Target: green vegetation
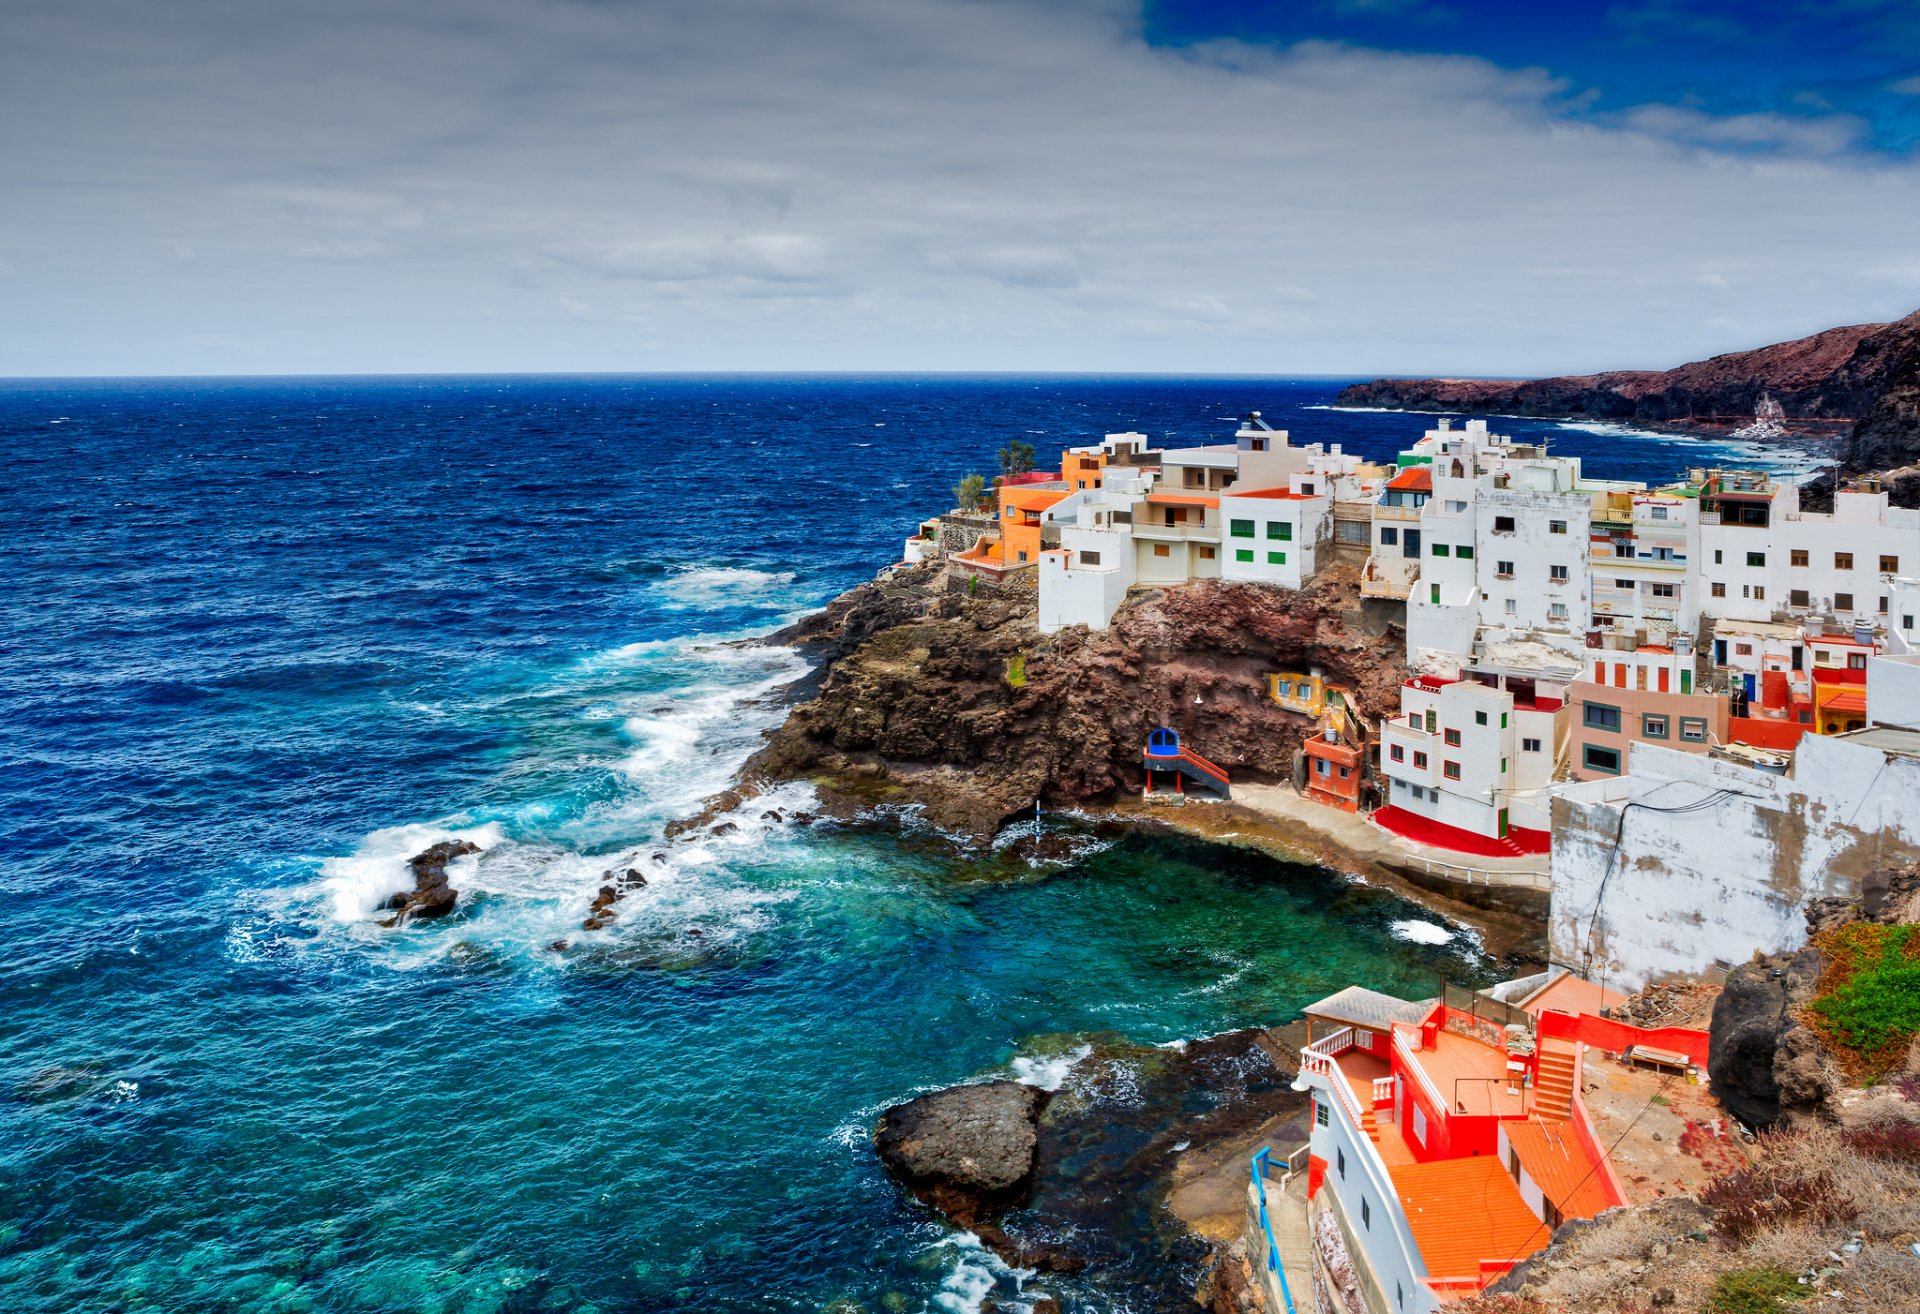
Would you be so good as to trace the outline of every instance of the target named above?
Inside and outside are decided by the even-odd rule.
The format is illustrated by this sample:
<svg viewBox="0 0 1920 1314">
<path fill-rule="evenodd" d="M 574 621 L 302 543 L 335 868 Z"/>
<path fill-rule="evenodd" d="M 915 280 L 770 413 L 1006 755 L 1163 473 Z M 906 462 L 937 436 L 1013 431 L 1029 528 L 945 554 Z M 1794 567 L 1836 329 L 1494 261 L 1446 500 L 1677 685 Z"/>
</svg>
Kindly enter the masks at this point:
<svg viewBox="0 0 1920 1314">
<path fill-rule="evenodd" d="M 977 473 L 968 473 L 954 488 L 957 508 L 963 512 L 978 511 L 986 500 L 986 482 L 983 476 Z"/>
<path fill-rule="evenodd" d="M 1814 940 L 1829 962 L 1805 1020 L 1842 1059 L 1853 1078 L 1869 1082 L 1883 1079 L 1904 1055 L 1912 1038 L 1920 1032 L 1920 924 L 1888 925 L 1856 923 L 1824 932 Z"/>
<path fill-rule="evenodd" d="M 998 454 L 999 469 L 1004 477 L 1028 472 L 1034 470 L 1035 451 L 1032 445 L 1024 442 L 1014 441 L 1001 448 Z"/>
<path fill-rule="evenodd" d="M 1005 678 L 1009 686 L 1016 689 L 1025 687 L 1027 682 L 1025 653 L 1016 653 L 1007 659 Z"/>
<path fill-rule="evenodd" d="M 1775 1266 L 1731 1271 L 1721 1274 L 1715 1281 L 1704 1308 L 1707 1314 L 1779 1314 L 1790 1307 L 1784 1302 L 1805 1300 L 1810 1293 L 1809 1288 L 1801 1285 L 1792 1273 Z"/>
</svg>

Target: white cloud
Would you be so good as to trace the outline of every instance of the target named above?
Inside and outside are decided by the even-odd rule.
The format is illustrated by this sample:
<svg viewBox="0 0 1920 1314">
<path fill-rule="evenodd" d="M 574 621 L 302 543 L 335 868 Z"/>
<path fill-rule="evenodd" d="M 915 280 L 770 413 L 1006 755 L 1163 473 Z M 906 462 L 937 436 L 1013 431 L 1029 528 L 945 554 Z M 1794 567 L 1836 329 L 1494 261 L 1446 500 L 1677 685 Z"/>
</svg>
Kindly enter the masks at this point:
<svg viewBox="0 0 1920 1314">
<path fill-rule="evenodd" d="M 1897 94 L 1905 95 L 1920 96 L 1920 73 L 1894 81 L 1888 84 L 1888 89 Z"/>
<path fill-rule="evenodd" d="M 18 270 L 0 304 L 0 360 L 22 373 L 233 368 L 192 345 L 197 336 L 244 344 L 247 367 L 268 370 L 830 368 L 1533 372 L 1660 364 L 1920 305 L 1907 215 L 1920 212 L 1920 174 L 1909 161 L 1856 161 L 1857 123 L 1841 116 L 1713 115 L 1653 105 L 1601 123 L 1584 114 L 1591 93 L 1547 71 L 1310 43 L 1279 51 L 1223 42 L 1177 51 L 1146 46 L 1138 6 L 979 0 L 819 0 L 803 9 L 746 0 L 293 1 L 266 9 L 242 0 L 78 0 L 13 22 L 0 54 L 0 112 L 37 130 L 5 139 L 0 249 Z M 1715 288 L 1700 270 L 1770 270 Z"/>
</svg>

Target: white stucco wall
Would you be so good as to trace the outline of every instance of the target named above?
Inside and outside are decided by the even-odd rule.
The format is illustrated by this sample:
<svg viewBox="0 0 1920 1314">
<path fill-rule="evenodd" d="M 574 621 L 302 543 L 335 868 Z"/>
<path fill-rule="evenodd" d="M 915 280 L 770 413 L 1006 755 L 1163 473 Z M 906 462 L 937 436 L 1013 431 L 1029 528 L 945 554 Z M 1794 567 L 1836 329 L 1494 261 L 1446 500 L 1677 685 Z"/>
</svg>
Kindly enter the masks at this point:
<svg viewBox="0 0 1920 1314">
<path fill-rule="evenodd" d="M 1786 950 L 1805 942 L 1804 904 L 1811 896 L 1856 894 L 1865 874 L 1920 855 L 1920 759 L 1896 755 L 1846 737 L 1802 739 L 1791 777 L 1773 775 L 1733 763 L 1641 743 L 1630 747 L 1627 776 L 1565 787 L 1553 802 L 1552 901 L 1549 932 L 1553 961 L 1582 968 L 1614 988 L 1633 990 L 1646 983 L 1745 961 L 1755 950 Z"/>
</svg>

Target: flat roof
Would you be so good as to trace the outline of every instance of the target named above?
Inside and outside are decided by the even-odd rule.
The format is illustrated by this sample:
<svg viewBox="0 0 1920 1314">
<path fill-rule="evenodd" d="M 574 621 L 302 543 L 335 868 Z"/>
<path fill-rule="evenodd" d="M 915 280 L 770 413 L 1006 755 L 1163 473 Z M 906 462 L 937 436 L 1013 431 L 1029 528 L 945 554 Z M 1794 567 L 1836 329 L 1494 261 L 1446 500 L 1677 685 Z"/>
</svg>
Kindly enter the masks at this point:
<svg viewBox="0 0 1920 1314">
<path fill-rule="evenodd" d="M 1388 1170 L 1430 1276 L 1437 1278 L 1469 1278 L 1479 1282 L 1482 1261 L 1517 1264 L 1549 1242 L 1551 1231 L 1527 1206 L 1516 1185 L 1496 1156 L 1486 1155 L 1393 1167 Z"/>
<path fill-rule="evenodd" d="M 1598 1015 L 1603 1009 L 1625 1002 L 1627 995 L 1584 978 L 1572 972 L 1564 972 L 1520 1002 L 1520 1007 L 1534 1015 L 1549 1009 L 1577 1014 L 1586 1013 Z"/>
<path fill-rule="evenodd" d="M 1394 1023 L 1419 1024 L 1431 1010 L 1434 1000 L 1410 1001 L 1357 986 L 1352 986 L 1302 1009 L 1306 1015 L 1382 1031 L 1388 1030 Z"/>
<path fill-rule="evenodd" d="M 1169 493 L 1156 493 L 1146 495 L 1145 501 L 1155 504 L 1189 506 L 1212 507 L 1217 508 L 1219 500 L 1218 496 L 1206 496 L 1191 494 Z"/>
<path fill-rule="evenodd" d="M 1866 729 L 1846 733 L 1834 738 L 1842 738 L 1850 742 L 1904 756 L 1920 756 L 1920 731 L 1891 726 L 1874 726 Z"/>
<path fill-rule="evenodd" d="M 1524 1170 L 1565 1218 L 1588 1218 L 1610 1207 L 1596 1164 L 1574 1134 L 1571 1122 L 1547 1121 L 1536 1117 L 1502 1124 L 1505 1133 Z"/>
<path fill-rule="evenodd" d="M 1282 488 L 1245 491 L 1233 491 L 1229 495 L 1235 497 L 1245 497 L 1281 500 L 1312 500 L 1320 495 L 1299 493 Z"/>
</svg>

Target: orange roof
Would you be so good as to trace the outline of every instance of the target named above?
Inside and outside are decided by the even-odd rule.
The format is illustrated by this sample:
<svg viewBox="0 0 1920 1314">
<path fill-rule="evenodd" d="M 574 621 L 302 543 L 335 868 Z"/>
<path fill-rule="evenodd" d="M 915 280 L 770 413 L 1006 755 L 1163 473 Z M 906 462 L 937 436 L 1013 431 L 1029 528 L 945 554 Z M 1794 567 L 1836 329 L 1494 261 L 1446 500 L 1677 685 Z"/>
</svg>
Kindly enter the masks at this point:
<svg viewBox="0 0 1920 1314">
<path fill-rule="evenodd" d="M 1499 1264 L 1518 1263 L 1548 1243 L 1550 1231 L 1525 1204 L 1516 1185 L 1496 1157 L 1489 1155 L 1392 1167 L 1389 1172 L 1431 1278 L 1464 1278 L 1479 1282 L 1482 1260 Z"/>
<path fill-rule="evenodd" d="M 1432 491 L 1432 477 L 1431 468 L 1426 466 L 1411 467 L 1397 475 L 1386 484 L 1387 488 L 1397 490 Z"/>
<path fill-rule="evenodd" d="M 1231 495 L 1237 497 L 1250 497 L 1281 500 L 1312 500 L 1316 495 L 1297 493 L 1285 488 L 1271 488 L 1244 492 L 1234 491 Z"/>
<path fill-rule="evenodd" d="M 1590 1218 L 1610 1206 L 1594 1161 L 1577 1139 L 1569 1122 L 1546 1122 L 1534 1116 L 1524 1121 L 1508 1121 L 1502 1127 L 1519 1159 L 1523 1170 L 1566 1218 Z"/>
<path fill-rule="evenodd" d="M 1823 711 L 1834 712 L 1855 712 L 1863 714 L 1867 711 L 1865 692 L 1856 690 L 1847 689 L 1825 700 L 1822 706 Z"/>
<path fill-rule="evenodd" d="M 1167 493 L 1152 493 L 1145 499 L 1148 503 L 1186 506 L 1217 507 L 1219 498 L 1189 494 Z"/>
<path fill-rule="evenodd" d="M 1055 504 L 1071 495 L 1070 490 L 1059 488 L 1038 488 L 1015 485 L 1001 488 L 999 493 L 1002 504 L 1027 509 L 1044 509 Z"/>
<path fill-rule="evenodd" d="M 1520 1003 L 1522 1008 L 1536 1016 L 1547 1008 L 1575 1014 L 1584 1013 L 1598 1015 L 1602 1010 L 1625 1002 L 1627 995 L 1590 981 L 1572 972 L 1566 972 Z"/>
</svg>

